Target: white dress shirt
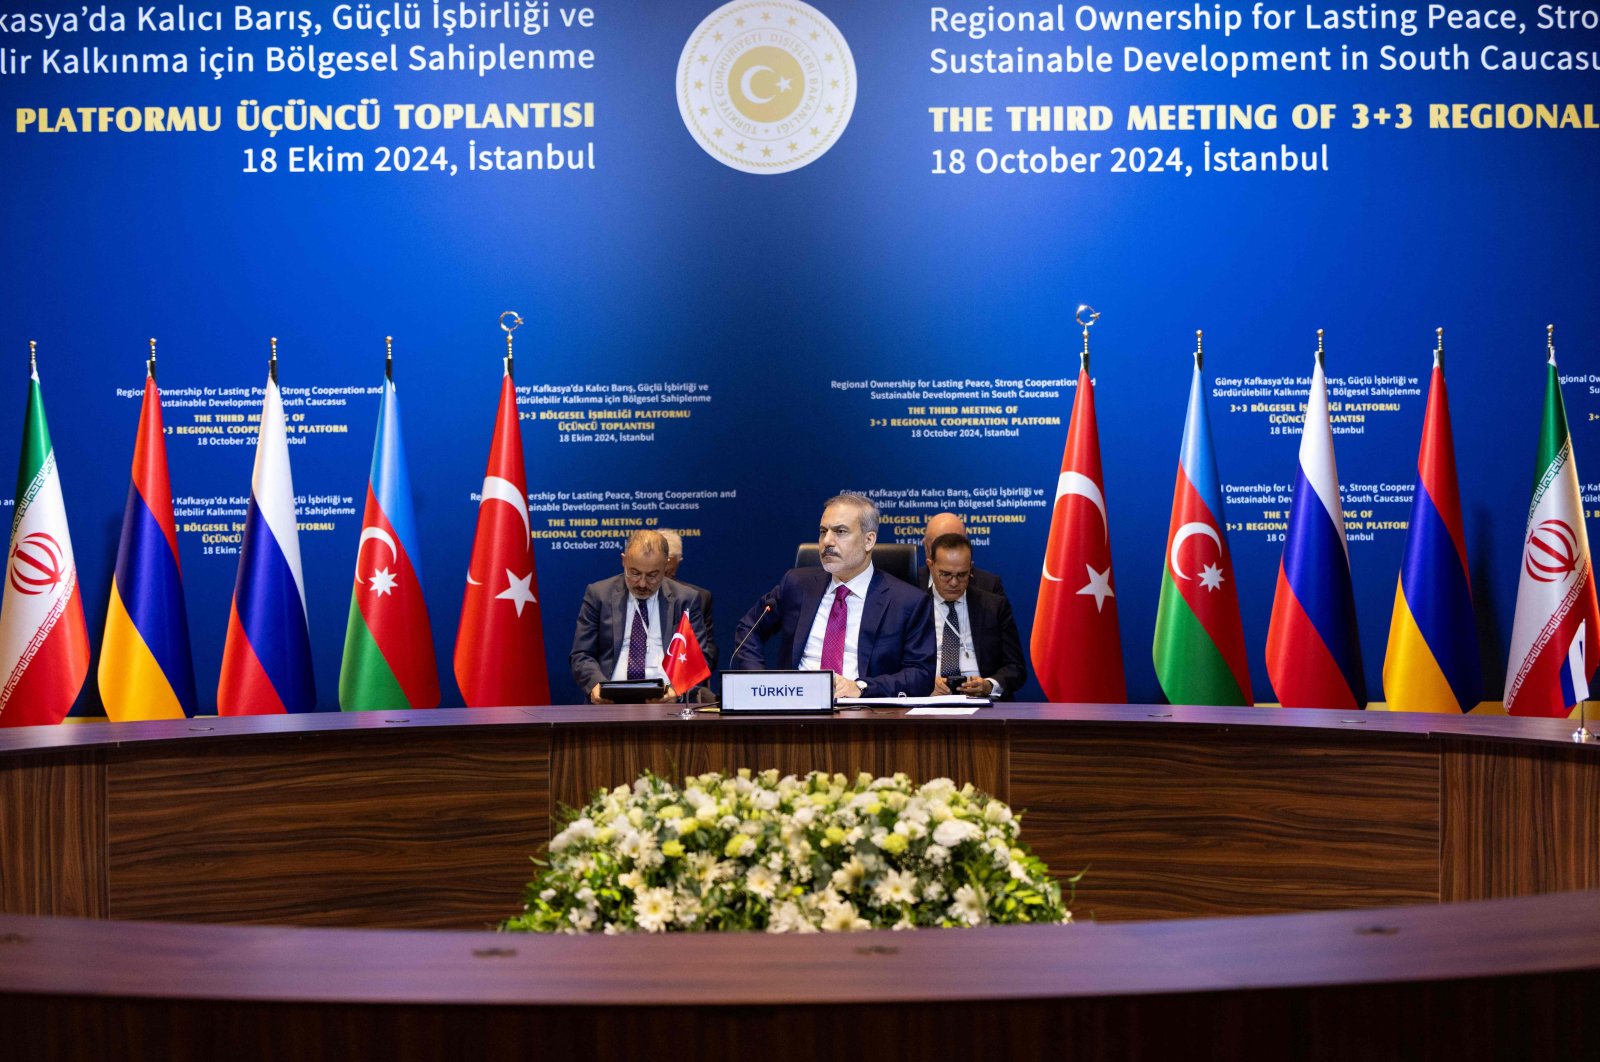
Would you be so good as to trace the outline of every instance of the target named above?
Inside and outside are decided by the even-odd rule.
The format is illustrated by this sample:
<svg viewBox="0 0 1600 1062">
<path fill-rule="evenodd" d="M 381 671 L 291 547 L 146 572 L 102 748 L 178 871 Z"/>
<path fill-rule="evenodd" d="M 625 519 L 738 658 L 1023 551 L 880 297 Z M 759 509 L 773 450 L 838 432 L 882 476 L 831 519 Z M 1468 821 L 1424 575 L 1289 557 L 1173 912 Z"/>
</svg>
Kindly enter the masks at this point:
<svg viewBox="0 0 1600 1062">
<path fill-rule="evenodd" d="M 618 657 L 611 676 L 612 681 L 625 681 L 628 677 L 629 654 L 635 613 L 642 609 L 645 615 L 647 635 L 644 676 L 644 680 L 659 679 L 665 681 L 665 674 L 661 666 L 664 655 L 659 619 L 659 587 L 650 597 L 642 601 L 630 592 L 626 595 L 628 600 L 621 642 L 618 647 Z"/>
<path fill-rule="evenodd" d="M 846 585 L 850 592 L 846 599 L 847 623 L 842 665 L 844 678 L 859 680 L 864 677 L 860 674 L 857 648 L 864 607 L 865 595 L 874 575 L 874 566 L 869 562 L 865 569 L 843 585 L 835 579 L 831 579 L 822 599 L 806 642 L 800 665 L 802 670 L 820 670 L 822 650 L 829 616 L 837 586 Z"/>
</svg>

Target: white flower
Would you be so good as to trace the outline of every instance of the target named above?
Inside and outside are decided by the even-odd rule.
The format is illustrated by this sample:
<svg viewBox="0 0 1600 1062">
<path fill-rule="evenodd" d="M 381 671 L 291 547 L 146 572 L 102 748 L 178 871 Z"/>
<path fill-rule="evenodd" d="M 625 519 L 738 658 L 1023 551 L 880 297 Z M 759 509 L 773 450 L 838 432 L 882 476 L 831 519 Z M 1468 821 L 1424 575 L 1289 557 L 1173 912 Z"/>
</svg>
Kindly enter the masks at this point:
<svg viewBox="0 0 1600 1062">
<path fill-rule="evenodd" d="M 853 857 L 850 861 L 835 871 L 831 879 L 832 887 L 843 892 L 852 892 L 861 886 L 868 870 L 859 857 Z"/>
<path fill-rule="evenodd" d="M 969 925 L 978 925 L 985 921 L 987 916 L 985 901 L 981 890 L 971 885 L 963 885 L 957 891 L 953 902 L 949 907 L 947 912 L 951 918 Z"/>
<path fill-rule="evenodd" d="M 637 927 L 647 932 L 662 932 L 674 916 L 674 906 L 672 892 L 666 888 L 650 888 L 640 893 L 633 904 Z"/>
<path fill-rule="evenodd" d="M 1007 869 L 1009 874 L 1013 879 L 1021 881 L 1027 880 L 1028 874 L 1026 867 L 1021 863 L 1013 859 L 1009 863 Z"/>
<path fill-rule="evenodd" d="M 869 929 L 870 925 L 866 920 L 860 917 L 854 905 L 847 901 L 833 906 L 824 913 L 822 929 L 828 932 L 845 932 Z"/>
<path fill-rule="evenodd" d="M 569 912 L 568 917 L 574 929 L 579 932 L 588 932 L 593 926 L 596 920 L 597 914 L 593 908 L 574 908 Z"/>
<path fill-rule="evenodd" d="M 620 886 L 630 890 L 637 891 L 643 886 L 644 880 L 642 875 L 636 870 L 621 873 L 617 880 Z"/>
<path fill-rule="evenodd" d="M 941 866 L 947 863 L 951 852 L 945 847 L 936 843 L 931 845 L 926 849 L 925 856 L 929 863 L 935 866 Z"/>
<path fill-rule="evenodd" d="M 901 871 L 890 871 L 875 887 L 874 894 L 880 904 L 895 906 L 913 903 L 917 900 L 917 884 L 915 876 L 909 872 Z"/>
<path fill-rule="evenodd" d="M 746 886 L 749 892 L 764 899 L 771 899 L 775 892 L 778 881 L 778 877 L 773 870 L 764 865 L 757 864 L 746 873 Z"/>
<path fill-rule="evenodd" d="M 795 932 L 800 933 L 817 933 L 817 927 L 809 921 L 801 907 L 794 902 L 786 901 L 774 906 L 767 930 L 773 933 Z"/>
<path fill-rule="evenodd" d="M 773 811 L 779 806 L 781 798 L 775 790 L 762 789 L 753 794 L 750 802 L 756 808 L 763 811 Z"/>
<path fill-rule="evenodd" d="M 586 817 L 581 817 L 570 824 L 554 837 L 550 843 L 550 852 L 559 853 L 571 844 L 592 840 L 594 835 L 594 824 L 592 820 Z"/>
<path fill-rule="evenodd" d="M 990 801 L 984 811 L 984 816 L 987 822 L 994 824 L 1003 824 L 1010 823 L 1013 818 L 1013 813 L 1007 805 L 999 801 Z"/>
<path fill-rule="evenodd" d="M 961 843 L 978 836 L 980 832 L 974 824 L 961 819 L 949 818 L 939 823 L 933 832 L 933 838 L 936 844 L 949 848 L 953 848 Z"/>
</svg>

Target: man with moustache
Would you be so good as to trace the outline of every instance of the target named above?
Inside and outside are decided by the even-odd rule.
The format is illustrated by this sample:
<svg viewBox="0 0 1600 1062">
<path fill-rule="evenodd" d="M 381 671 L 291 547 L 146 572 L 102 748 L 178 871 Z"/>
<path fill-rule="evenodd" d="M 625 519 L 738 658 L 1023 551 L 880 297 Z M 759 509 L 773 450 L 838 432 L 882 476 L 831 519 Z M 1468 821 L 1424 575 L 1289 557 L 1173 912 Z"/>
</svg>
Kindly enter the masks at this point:
<svg viewBox="0 0 1600 1062">
<path fill-rule="evenodd" d="M 880 517 L 876 504 L 862 494 L 840 494 L 826 502 L 819 529 L 820 568 L 794 568 L 740 620 L 734 635 L 738 651 L 731 667 L 738 670 L 764 669 L 763 642 L 778 635 L 778 667 L 833 671 L 835 698 L 927 696 L 933 688 L 935 656 L 931 601 L 927 593 L 875 569 L 871 559 Z"/>
<path fill-rule="evenodd" d="M 658 531 L 638 530 L 631 535 L 622 554 L 622 573 L 587 586 L 577 620 L 570 658 L 573 679 L 591 704 L 611 703 L 601 697 L 600 684 L 609 681 L 666 679 L 661 666 L 665 647 L 670 642 L 682 616 L 686 615 L 708 661 L 714 658 L 715 648 L 701 618 L 697 593 L 666 577 L 668 546 Z M 667 686 L 661 702 L 673 700 L 682 692 Z"/>
</svg>

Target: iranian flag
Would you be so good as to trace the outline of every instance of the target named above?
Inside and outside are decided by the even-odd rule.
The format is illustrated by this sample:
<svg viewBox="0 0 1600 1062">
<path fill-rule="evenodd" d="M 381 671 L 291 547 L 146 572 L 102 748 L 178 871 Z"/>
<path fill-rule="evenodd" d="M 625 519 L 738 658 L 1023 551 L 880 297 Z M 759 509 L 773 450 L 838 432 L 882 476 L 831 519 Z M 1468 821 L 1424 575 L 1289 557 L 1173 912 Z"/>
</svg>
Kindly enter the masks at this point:
<svg viewBox="0 0 1600 1062">
<path fill-rule="evenodd" d="M 1600 615 L 1577 474 L 1553 348 L 1548 357 L 1547 383 L 1533 493 L 1527 522 L 1504 697 L 1506 712 L 1516 715 L 1564 717 L 1587 691 L 1600 660 Z"/>
<path fill-rule="evenodd" d="M 44 410 L 36 365 L 31 372 L 3 599 L 0 610 L 0 726 L 58 724 L 69 711 L 86 678 L 90 656 L 88 636 L 59 477 Z"/>
</svg>

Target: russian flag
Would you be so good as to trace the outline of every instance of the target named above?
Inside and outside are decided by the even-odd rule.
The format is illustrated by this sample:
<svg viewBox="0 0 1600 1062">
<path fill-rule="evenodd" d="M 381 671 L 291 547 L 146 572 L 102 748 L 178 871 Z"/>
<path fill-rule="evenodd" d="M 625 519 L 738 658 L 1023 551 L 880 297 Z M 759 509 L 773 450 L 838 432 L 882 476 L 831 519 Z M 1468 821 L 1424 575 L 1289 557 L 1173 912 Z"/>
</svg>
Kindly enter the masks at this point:
<svg viewBox="0 0 1600 1062">
<path fill-rule="evenodd" d="M 1417 485 L 1396 592 L 1383 675 L 1386 698 L 1391 711 L 1467 712 L 1482 700 L 1482 675 L 1475 624 L 1446 386 L 1440 356 L 1436 350 L 1419 456 Z"/>
<path fill-rule="evenodd" d="M 314 711 L 316 702 L 295 507 L 284 416 L 275 370 L 269 376 L 262 412 L 252 480 L 252 488 L 218 686 L 218 710 L 221 715 L 265 714 Z"/>
<path fill-rule="evenodd" d="M 1304 421 L 1293 501 L 1268 632 L 1266 662 L 1269 678 L 1282 706 L 1357 709 L 1365 706 L 1366 694 L 1353 593 L 1319 338 L 1319 347 Z"/>
<path fill-rule="evenodd" d="M 196 692 L 168 469 L 160 397 L 152 369 L 148 370 L 136 439 L 130 486 L 126 503 L 97 674 L 101 698 L 109 718 L 115 721 L 186 717 L 196 712 Z"/>
</svg>

